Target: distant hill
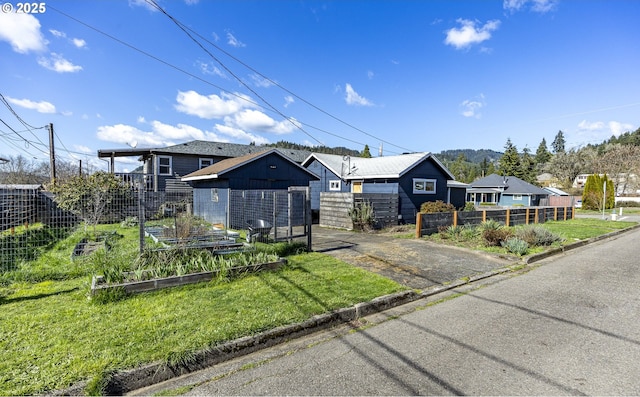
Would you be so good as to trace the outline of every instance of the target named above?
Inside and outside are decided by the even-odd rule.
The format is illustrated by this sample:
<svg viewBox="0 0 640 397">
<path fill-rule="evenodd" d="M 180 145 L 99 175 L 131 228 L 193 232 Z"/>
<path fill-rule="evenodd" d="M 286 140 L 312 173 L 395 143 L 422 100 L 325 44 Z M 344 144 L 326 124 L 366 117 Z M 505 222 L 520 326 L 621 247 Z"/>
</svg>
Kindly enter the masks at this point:
<svg viewBox="0 0 640 397">
<path fill-rule="evenodd" d="M 332 148 L 324 146 L 309 146 L 290 142 L 286 141 L 280 141 L 270 144 L 266 144 L 263 146 L 271 147 L 289 149 L 302 150 L 306 150 L 312 152 L 329 154 L 344 155 L 349 155 L 353 157 L 359 157 L 361 154 L 361 152 L 357 150 L 353 150 L 345 147 L 334 147 Z"/>
<path fill-rule="evenodd" d="M 457 149 L 453 150 L 446 150 L 434 155 L 439 159 L 446 162 L 454 161 L 458 158 L 460 154 L 463 154 L 468 162 L 476 164 L 481 164 L 486 158 L 489 163 L 495 163 L 502 157 L 503 153 L 488 149 Z"/>
</svg>

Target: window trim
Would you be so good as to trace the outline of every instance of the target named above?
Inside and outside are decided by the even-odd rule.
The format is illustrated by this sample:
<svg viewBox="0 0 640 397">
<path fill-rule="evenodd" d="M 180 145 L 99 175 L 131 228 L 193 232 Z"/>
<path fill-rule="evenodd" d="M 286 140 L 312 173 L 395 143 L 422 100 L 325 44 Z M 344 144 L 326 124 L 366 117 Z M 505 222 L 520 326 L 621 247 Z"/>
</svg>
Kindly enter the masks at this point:
<svg viewBox="0 0 640 397">
<path fill-rule="evenodd" d="M 516 194 L 512 195 L 512 200 L 515 201 L 522 201 L 523 197 L 523 195 L 521 194 Z"/>
<path fill-rule="evenodd" d="M 199 158 L 199 169 L 201 169 L 206 168 L 206 167 L 214 164 L 214 159 L 212 158 Z M 211 163 L 203 166 L 203 161 L 207 161 Z"/>
<path fill-rule="evenodd" d="M 329 180 L 329 191 L 341 191 L 342 186 L 341 181 L 342 180 Z"/>
<path fill-rule="evenodd" d="M 437 180 L 428 178 L 413 178 L 412 183 L 413 190 L 413 194 L 436 194 L 437 190 Z M 416 189 L 416 185 L 422 183 L 424 187 L 420 189 Z M 427 190 L 427 185 L 432 184 L 433 186 L 432 190 Z"/>
<path fill-rule="evenodd" d="M 155 158 L 157 158 L 157 169 L 158 175 L 172 175 L 172 156 L 160 155 L 159 155 Z M 163 160 L 164 159 L 168 159 L 170 164 L 166 165 L 161 164 L 161 160 Z M 160 171 L 162 167 L 168 167 L 168 172 L 164 173 Z"/>
</svg>

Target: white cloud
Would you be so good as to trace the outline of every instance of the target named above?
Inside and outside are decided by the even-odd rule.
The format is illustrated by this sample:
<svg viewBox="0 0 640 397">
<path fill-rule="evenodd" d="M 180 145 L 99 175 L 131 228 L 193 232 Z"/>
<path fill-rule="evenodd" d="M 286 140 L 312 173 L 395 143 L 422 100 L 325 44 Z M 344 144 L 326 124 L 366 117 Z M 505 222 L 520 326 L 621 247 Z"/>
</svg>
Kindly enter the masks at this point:
<svg viewBox="0 0 640 397">
<path fill-rule="evenodd" d="M 274 85 L 274 83 L 266 78 L 263 77 L 255 73 L 250 75 L 250 77 L 256 87 L 268 88 Z"/>
<path fill-rule="evenodd" d="M 28 99 L 17 99 L 9 97 L 6 97 L 7 101 L 15 105 L 28 109 L 35 110 L 40 113 L 52 114 L 56 113 L 56 109 L 54 105 L 49 102 L 44 101 L 36 102 L 32 101 Z"/>
<path fill-rule="evenodd" d="M 254 142 L 256 145 L 260 145 L 270 143 L 267 139 L 261 136 L 246 132 L 240 129 L 225 125 L 219 124 L 215 124 L 215 130 L 222 134 L 230 137 L 235 140 L 239 140 L 248 143 Z"/>
<path fill-rule="evenodd" d="M 86 47 L 86 41 L 82 39 L 77 38 L 73 38 L 71 41 L 75 47 L 76 46 L 78 48 L 82 48 Z"/>
<path fill-rule="evenodd" d="M 500 20 L 490 20 L 480 27 L 476 27 L 477 21 L 473 21 L 464 19 L 458 19 L 457 22 L 462 25 L 460 28 L 452 28 L 447 31 L 446 32 L 445 44 L 451 45 L 457 49 L 462 49 L 470 47 L 471 45 L 481 43 L 491 38 L 491 32 L 497 30 L 500 25 Z"/>
<path fill-rule="evenodd" d="M 220 69 L 212 63 L 197 61 L 197 65 L 203 74 L 208 75 L 213 75 L 228 79 L 228 78 L 221 69 Z"/>
<path fill-rule="evenodd" d="M 586 120 L 582 120 L 577 126 L 576 130 L 572 135 L 572 141 L 578 142 L 578 146 L 589 143 L 600 143 L 608 139 L 612 136 L 618 136 L 623 133 L 636 130 L 636 127 L 632 124 L 615 121 L 611 121 L 607 122 L 599 121 L 590 122 Z"/>
<path fill-rule="evenodd" d="M 479 97 L 472 100 L 464 100 L 460 105 L 462 109 L 461 114 L 465 117 L 480 119 L 482 115 L 480 111 L 487 105 L 484 99 L 484 95 L 480 93 Z"/>
<path fill-rule="evenodd" d="M 131 126 L 122 124 L 116 124 L 118 125 L 106 126 L 102 126 L 98 127 L 96 135 L 98 139 L 109 142 L 113 142 L 122 144 L 126 144 L 129 142 L 137 141 L 141 146 L 154 147 L 164 146 L 165 142 L 157 137 L 156 135 L 151 132 L 146 132 Z"/>
<path fill-rule="evenodd" d="M 66 38 L 66 34 L 65 33 L 54 29 L 50 29 L 49 32 L 54 36 L 60 38 Z"/>
<path fill-rule="evenodd" d="M 184 124 L 179 124 L 175 126 L 166 124 L 159 121 L 153 121 L 149 123 L 152 131 L 145 131 L 129 125 L 120 124 L 109 126 L 102 126 L 98 127 L 96 135 L 100 140 L 129 145 L 134 142 L 136 146 L 143 147 L 163 147 L 173 145 L 175 141 L 198 140 L 211 140 L 220 141 L 221 138 L 213 132 L 209 131 L 204 131 L 192 126 Z"/>
<path fill-rule="evenodd" d="M 150 3 L 145 0 L 129 0 L 129 6 L 132 7 L 137 6 L 147 8 L 145 9 L 155 12 L 159 11 Z"/>
<path fill-rule="evenodd" d="M 139 123 L 145 123 L 146 121 L 145 117 L 143 116 L 138 116 L 137 121 Z"/>
<path fill-rule="evenodd" d="M 214 94 L 207 96 L 202 95 L 194 91 L 190 90 L 185 92 L 179 91 L 176 100 L 179 103 L 174 107 L 180 112 L 197 116 L 206 119 L 220 119 L 240 111 L 245 108 L 257 107 L 251 102 L 251 98 L 242 94 L 236 94 L 232 95 L 228 93 L 223 93 L 219 96 Z"/>
<path fill-rule="evenodd" d="M 634 131 L 635 130 L 635 126 L 631 124 L 618 122 L 616 121 L 610 121 L 608 124 L 610 130 L 613 135 L 617 137 L 622 134 L 626 132 Z"/>
<path fill-rule="evenodd" d="M 345 90 L 346 94 L 345 96 L 345 100 L 348 105 L 363 106 L 373 106 L 373 103 L 367 99 L 359 95 L 352 87 L 348 82 L 345 86 Z"/>
<path fill-rule="evenodd" d="M 367 70 L 367 77 L 370 81 L 371 80 L 373 79 L 375 75 L 374 72 L 369 70 L 368 72 Z"/>
<path fill-rule="evenodd" d="M 25 54 L 31 51 L 40 52 L 45 51 L 48 43 L 40 31 L 41 26 L 39 20 L 32 15 L 19 13 L 8 13 L 0 12 L 0 41 L 5 41 L 9 43 L 14 51 L 23 54 Z"/>
<path fill-rule="evenodd" d="M 93 154 L 94 152 L 94 151 L 86 146 L 82 145 L 73 145 L 75 151 L 82 152 L 80 153 Z"/>
<path fill-rule="evenodd" d="M 246 109 L 231 116 L 225 117 L 224 121 L 226 125 L 244 130 L 258 131 L 279 134 L 287 134 L 292 132 L 296 128 L 289 120 L 277 121 L 260 111 L 251 109 Z"/>
<path fill-rule="evenodd" d="M 294 103 L 295 101 L 295 100 L 292 96 L 288 95 L 290 96 L 285 96 L 284 101 L 285 99 L 285 102 L 283 106 L 286 108 L 288 108 L 289 105 Z"/>
<path fill-rule="evenodd" d="M 82 66 L 76 65 L 66 59 L 60 54 L 55 53 L 51 53 L 51 57 L 49 58 L 42 57 L 38 59 L 38 64 L 47 69 L 60 73 L 65 73 L 69 72 L 72 73 L 81 71 L 83 69 Z"/>
<path fill-rule="evenodd" d="M 524 8 L 528 6 L 531 11 L 539 13 L 545 13 L 551 11 L 555 8 L 557 4 L 557 0 L 504 0 L 503 4 L 503 8 L 513 13 L 519 11 Z"/>
<path fill-rule="evenodd" d="M 233 47 L 241 48 L 242 47 L 246 47 L 246 44 L 245 44 L 236 38 L 231 32 L 227 32 L 227 43 Z"/>
</svg>

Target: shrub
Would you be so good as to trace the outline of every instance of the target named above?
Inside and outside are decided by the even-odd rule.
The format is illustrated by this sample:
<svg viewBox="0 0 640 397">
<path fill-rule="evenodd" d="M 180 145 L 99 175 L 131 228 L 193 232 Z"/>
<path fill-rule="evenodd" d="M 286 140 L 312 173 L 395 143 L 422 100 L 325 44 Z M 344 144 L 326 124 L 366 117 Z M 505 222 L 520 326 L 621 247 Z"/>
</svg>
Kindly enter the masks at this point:
<svg viewBox="0 0 640 397">
<path fill-rule="evenodd" d="M 455 212 L 455 206 L 449 203 L 445 203 L 440 200 L 435 201 L 430 201 L 422 203 L 420 207 L 420 213 L 429 213 L 450 212 Z"/>
<path fill-rule="evenodd" d="M 490 228 L 482 230 L 482 236 L 486 246 L 499 246 L 507 239 L 513 235 L 510 229 L 502 227 L 495 229 Z"/>
<path fill-rule="evenodd" d="M 640 207 L 640 202 L 632 201 L 619 201 L 614 205 L 618 208 L 625 207 Z"/>
<path fill-rule="evenodd" d="M 489 220 L 484 221 L 480 224 L 480 228 L 483 232 L 486 230 L 495 230 L 499 229 L 503 227 L 503 224 L 495 220 L 491 219 Z"/>
<path fill-rule="evenodd" d="M 375 216 L 374 212 L 373 207 L 369 202 L 362 202 L 355 206 L 349 210 L 349 215 L 353 223 L 354 227 L 363 230 L 373 227 L 375 220 Z"/>
<path fill-rule="evenodd" d="M 480 230 L 474 225 L 463 225 L 460 233 L 461 237 L 465 239 L 466 240 L 472 240 L 476 238 L 480 234 Z"/>
<path fill-rule="evenodd" d="M 528 252 L 529 244 L 525 241 L 519 238 L 515 237 L 511 237 L 501 243 L 501 245 L 507 249 L 507 251 L 515 254 L 519 256 L 523 256 Z"/>
<path fill-rule="evenodd" d="M 520 239 L 527 242 L 529 246 L 549 246 L 557 242 L 562 242 L 564 239 L 560 236 L 552 232 L 540 225 L 526 225 L 516 229 L 515 236 Z"/>
<path fill-rule="evenodd" d="M 446 231 L 447 237 L 455 239 L 456 238 L 460 236 L 462 230 L 462 226 L 452 225 L 451 225 L 446 228 Z"/>
<path fill-rule="evenodd" d="M 463 211 L 468 212 L 475 211 L 475 204 L 472 202 L 466 202 L 464 207 L 463 210 Z"/>
</svg>

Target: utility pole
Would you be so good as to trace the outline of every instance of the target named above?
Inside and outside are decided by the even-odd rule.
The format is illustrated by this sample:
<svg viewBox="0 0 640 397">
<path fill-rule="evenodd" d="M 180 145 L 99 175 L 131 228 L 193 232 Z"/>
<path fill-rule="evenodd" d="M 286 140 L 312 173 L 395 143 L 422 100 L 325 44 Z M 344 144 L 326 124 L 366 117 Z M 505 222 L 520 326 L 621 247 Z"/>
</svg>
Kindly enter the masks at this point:
<svg viewBox="0 0 640 397">
<path fill-rule="evenodd" d="M 54 146 L 54 134 L 53 123 L 49 123 L 49 139 L 50 161 L 50 176 L 52 185 L 56 184 L 55 183 L 56 177 L 55 151 Z"/>
</svg>

